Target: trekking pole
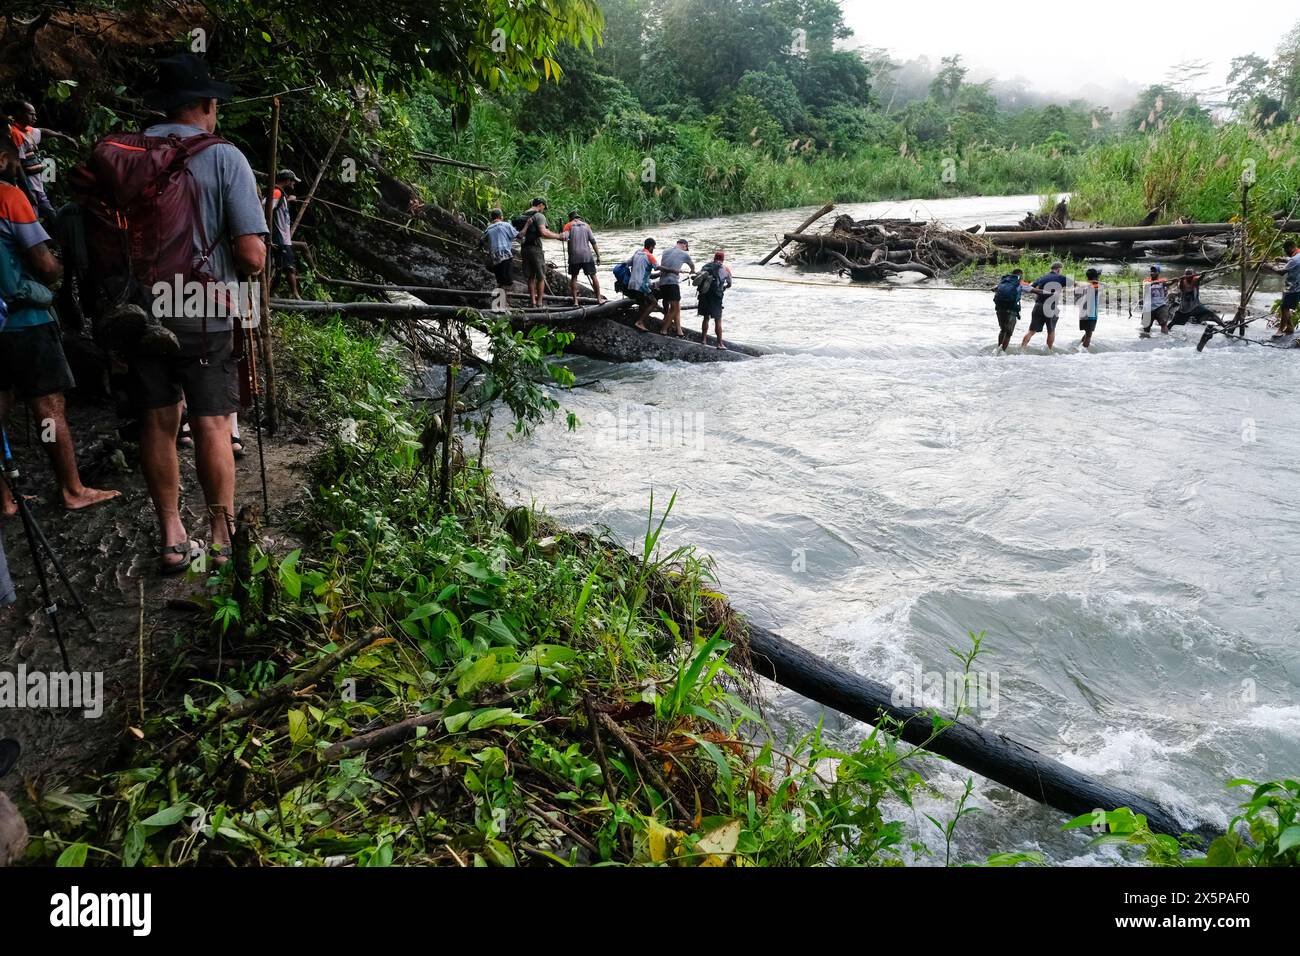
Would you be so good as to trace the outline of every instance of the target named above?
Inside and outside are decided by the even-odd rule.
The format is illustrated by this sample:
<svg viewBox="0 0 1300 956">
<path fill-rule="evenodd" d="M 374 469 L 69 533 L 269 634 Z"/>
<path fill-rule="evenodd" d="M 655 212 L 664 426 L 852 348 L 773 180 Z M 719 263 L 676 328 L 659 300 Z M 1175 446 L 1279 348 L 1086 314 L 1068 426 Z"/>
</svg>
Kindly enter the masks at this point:
<svg viewBox="0 0 1300 956">
<path fill-rule="evenodd" d="M 245 328 L 245 344 L 249 351 L 249 370 L 252 378 L 250 390 L 253 398 L 255 418 L 255 428 L 257 436 L 259 465 L 264 507 L 263 514 L 269 517 L 270 512 L 263 439 L 261 423 L 260 382 L 257 367 L 256 337 L 249 330 Z"/>
<path fill-rule="evenodd" d="M 19 482 L 20 474 L 5 432 L 0 428 L 0 452 L 3 462 L 0 472 L 0 478 L 8 488 L 16 503 L 36 572 L 43 602 L 43 610 L 49 621 L 66 671 L 71 673 L 72 669 L 58 618 L 61 607 L 52 594 L 48 575 L 45 568 L 45 557 L 49 558 L 59 578 L 71 596 L 74 607 L 93 633 L 97 630 L 86 605 L 73 585 L 63 565 L 36 521 Z"/>
<path fill-rule="evenodd" d="M 271 259 L 269 255 L 264 265 L 262 298 L 263 314 L 259 327 L 263 356 L 266 367 L 266 378 L 268 395 L 267 408 L 267 432 L 273 436 L 278 428 L 278 409 L 275 391 L 276 381 L 271 330 L 270 289 L 273 275 Z M 280 115 L 280 99 L 275 95 L 272 99 L 272 115 L 268 174 L 269 180 L 265 198 L 265 215 L 268 226 L 274 241 L 274 205 L 273 201 L 278 160 L 278 142 Z M 259 448 L 261 443 L 259 425 Z"/>
</svg>

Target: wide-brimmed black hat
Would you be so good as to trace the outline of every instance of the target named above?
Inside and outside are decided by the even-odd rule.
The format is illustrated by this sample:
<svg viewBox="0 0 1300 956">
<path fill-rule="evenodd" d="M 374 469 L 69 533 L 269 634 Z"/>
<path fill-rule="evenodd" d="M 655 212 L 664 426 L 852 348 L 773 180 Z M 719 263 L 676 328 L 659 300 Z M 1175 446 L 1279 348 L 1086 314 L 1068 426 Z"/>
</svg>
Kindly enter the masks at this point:
<svg viewBox="0 0 1300 956">
<path fill-rule="evenodd" d="M 156 63 L 157 85 L 145 96 L 149 105 L 164 112 L 195 101 L 208 99 L 231 100 L 236 91 L 233 85 L 212 78 L 206 61 L 194 54 L 182 53 L 161 59 Z"/>
</svg>

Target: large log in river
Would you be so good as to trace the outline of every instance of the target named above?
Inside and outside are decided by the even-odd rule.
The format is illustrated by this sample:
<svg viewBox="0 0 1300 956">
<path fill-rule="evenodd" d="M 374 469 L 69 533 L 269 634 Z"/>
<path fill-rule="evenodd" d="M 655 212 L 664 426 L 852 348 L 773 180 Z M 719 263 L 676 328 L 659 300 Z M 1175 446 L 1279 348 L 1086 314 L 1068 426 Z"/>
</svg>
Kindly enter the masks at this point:
<svg viewBox="0 0 1300 956">
<path fill-rule="evenodd" d="M 945 728 L 933 741 L 930 713 L 922 708 L 895 705 L 891 687 L 832 664 L 765 628 L 749 624 L 749 652 L 754 671 L 806 697 L 842 713 L 871 724 L 890 718 L 902 722 L 901 738 L 947 758 L 960 765 L 1072 816 L 1124 807 L 1145 816 L 1152 831 L 1176 836 L 1188 832 L 1207 842 L 1221 832 L 1204 821 L 1185 820 L 1161 804 L 1076 771 L 1012 739 L 958 721 Z"/>
</svg>

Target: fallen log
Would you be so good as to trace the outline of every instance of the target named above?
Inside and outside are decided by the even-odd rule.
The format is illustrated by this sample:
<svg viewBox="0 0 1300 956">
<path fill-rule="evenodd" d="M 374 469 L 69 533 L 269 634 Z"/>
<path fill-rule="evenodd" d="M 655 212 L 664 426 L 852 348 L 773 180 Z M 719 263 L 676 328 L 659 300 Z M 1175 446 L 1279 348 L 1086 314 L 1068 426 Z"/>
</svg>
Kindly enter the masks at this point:
<svg viewBox="0 0 1300 956">
<path fill-rule="evenodd" d="M 629 362 L 651 360 L 701 362 L 738 361 L 764 354 L 761 349 L 729 342 L 724 350 L 702 343 L 699 333 L 685 330 L 685 338 L 635 330 L 632 322 L 637 306 L 631 299 L 618 299 L 599 305 L 547 312 L 486 312 L 468 306 L 378 302 L 336 303 L 273 298 L 271 308 L 308 314 L 341 314 L 401 322 L 445 318 L 471 319 L 487 315 L 509 319 L 513 328 L 519 331 L 542 325 L 574 334 L 574 340 L 566 347 L 567 352 L 612 362 Z"/>
<path fill-rule="evenodd" d="M 915 261 L 894 262 L 887 258 L 875 258 L 869 263 L 854 263 L 838 252 L 828 251 L 827 254 L 839 260 L 845 268 L 840 271 L 848 271 L 853 281 L 866 282 L 882 280 L 885 276 L 909 272 L 918 273 L 933 279 L 937 274 L 933 268 Z"/>
<path fill-rule="evenodd" d="M 1160 804 L 1067 767 L 1014 740 L 958 721 L 925 745 L 927 749 L 985 777 L 1072 816 L 1124 807 L 1145 816 L 1152 831 L 1178 836 L 1186 831 L 1207 842 L 1220 833 L 1207 822 L 1184 818 Z M 830 663 L 763 627 L 749 624 L 749 655 L 754 671 L 810 699 L 856 719 L 873 724 L 887 717 L 901 722 L 901 739 L 917 746 L 927 741 L 933 733 L 929 710 L 893 704 L 893 688 Z"/>
<path fill-rule="evenodd" d="M 801 233 L 834 208 L 834 203 L 827 203 L 811 216 L 801 223 L 796 232 Z M 787 236 L 757 264 L 765 265 L 773 258 L 791 241 Z"/>
<path fill-rule="evenodd" d="M 1231 233 L 1237 226 L 1232 223 L 1185 223 L 1153 226 L 1112 227 L 1006 232 L 998 233 L 997 240 L 999 244 L 1040 248 L 1057 243 L 1075 244 L 1093 242 L 1133 242 L 1145 240 L 1175 239 L 1188 236 L 1213 236 Z M 1300 229 L 1300 220 L 1288 220 L 1277 224 L 1284 231 Z"/>
</svg>

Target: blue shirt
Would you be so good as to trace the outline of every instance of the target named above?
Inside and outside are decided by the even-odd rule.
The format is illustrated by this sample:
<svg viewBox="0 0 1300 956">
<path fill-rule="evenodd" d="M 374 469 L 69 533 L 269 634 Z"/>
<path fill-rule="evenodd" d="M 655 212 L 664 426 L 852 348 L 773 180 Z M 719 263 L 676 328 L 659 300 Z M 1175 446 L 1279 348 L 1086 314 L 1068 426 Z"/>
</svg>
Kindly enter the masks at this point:
<svg viewBox="0 0 1300 956">
<path fill-rule="evenodd" d="M 513 253 L 512 244 L 517 232 L 509 222 L 502 220 L 491 223 L 485 231 L 485 236 L 488 242 L 490 256 L 494 264 L 504 261 L 512 257 Z"/>
</svg>

